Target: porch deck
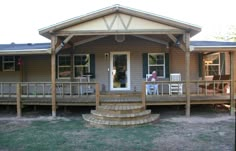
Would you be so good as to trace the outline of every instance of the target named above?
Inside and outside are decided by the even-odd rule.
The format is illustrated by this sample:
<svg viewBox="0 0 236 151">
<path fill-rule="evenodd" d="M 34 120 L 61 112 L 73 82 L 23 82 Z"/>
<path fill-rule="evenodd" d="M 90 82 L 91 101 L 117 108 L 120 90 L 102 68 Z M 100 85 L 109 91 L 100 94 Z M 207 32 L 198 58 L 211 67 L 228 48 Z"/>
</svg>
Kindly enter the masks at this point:
<svg viewBox="0 0 236 151">
<path fill-rule="evenodd" d="M 159 89 L 159 94 L 151 95 L 146 95 L 146 86 L 147 82 L 143 82 L 143 86 L 141 91 L 108 92 L 100 91 L 100 87 L 99 83 L 88 83 L 72 82 L 56 83 L 56 89 L 55 96 L 56 94 L 55 106 L 96 106 L 103 105 L 132 104 L 134 105 L 141 104 L 145 107 L 146 106 L 171 105 L 187 105 L 187 97 L 185 92 L 182 94 L 175 94 L 169 95 L 168 90 L 168 86 L 171 81 L 158 81 Z M 48 82 L 35 82 L 13 83 L 0 83 L 0 105 L 16 105 L 17 111 L 20 117 L 21 112 L 21 108 L 28 105 L 37 106 L 43 105 L 48 106 L 53 106 L 52 97 L 52 92 L 51 90 L 52 84 Z M 189 105 L 198 104 L 231 104 L 235 105 L 236 96 L 226 92 L 227 91 L 221 91 L 221 93 L 214 91 L 209 92 L 209 91 L 200 89 L 198 85 L 203 83 L 206 85 L 216 81 L 191 81 L 191 87 L 192 91 L 188 97 L 190 97 Z M 229 79 L 224 81 L 217 81 L 222 83 L 225 82 L 230 83 Z M 179 81 L 182 82 L 184 86 L 186 81 Z"/>
<path fill-rule="evenodd" d="M 101 94 L 100 96 L 100 100 L 101 104 L 112 104 L 121 103 L 125 104 L 128 103 L 132 103 L 136 104 L 142 102 L 141 93 L 141 92 L 134 93 L 130 92 L 131 93 L 114 94 L 108 93 L 110 94 Z M 65 97 L 58 96 L 57 99 L 57 105 L 60 106 L 95 106 L 96 104 L 96 96 L 94 95 L 84 95 L 82 96 L 63 96 Z M 186 96 L 184 95 L 171 95 L 173 96 L 165 95 L 150 95 L 146 96 L 146 105 L 185 105 L 186 103 Z M 190 97 L 191 101 L 190 103 L 193 104 L 217 104 L 230 103 L 230 95 L 219 95 L 209 96 L 192 94 Z M 29 97 L 22 97 L 21 101 L 22 105 L 50 105 L 52 104 L 51 99 L 51 97 L 44 97 L 41 95 L 37 95 L 37 97 L 33 96 Z M 11 96 L 13 97 L 1 97 L 0 100 L 0 105 L 15 105 L 17 104 L 16 100 L 16 96 Z M 236 100 L 236 97 L 233 98 Z"/>
</svg>

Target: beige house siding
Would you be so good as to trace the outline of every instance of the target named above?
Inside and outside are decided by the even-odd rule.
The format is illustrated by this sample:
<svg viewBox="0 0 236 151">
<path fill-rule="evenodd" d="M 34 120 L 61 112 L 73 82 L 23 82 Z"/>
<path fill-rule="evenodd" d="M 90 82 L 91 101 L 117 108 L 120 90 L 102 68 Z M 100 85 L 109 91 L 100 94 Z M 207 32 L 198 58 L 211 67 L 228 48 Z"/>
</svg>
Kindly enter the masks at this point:
<svg viewBox="0 0 236 151">
<path fill-rule="evenodd" d="M 0 82 L 19 82 L 20 80 L 20 72 L 18 71 L 0 71 Z"/>
<path fill-rule="evenodd" d="M 137 91 L 141 91 L 141 87 L 142 83 L 145 79 L 143 77 L 143 66 L 142 53 L 165 53 L 169 51 L 170 56 L 169 60 L 170 64 L 170 73 L 174 73 L 176 72 L 181 73 L 183 81 L 185 78 L 185 53 L 181 50 L 177 48 L 172 48 L 168 51 L 163 45 L 134 37 L 132 36 L 126 36 L 126 40 L 122 43 L 118 43 L 114 40 L 114 36 L 109 36 L 89 43 L 78 46 L 73 54 L 82 53 L 91 53 L 95 54 L 96 71 L 95 75 L 96 75 L 95 81 L 101 83 L 101 89 L 103 84 L 107 91 L 110 87 L 110 75 L 108 71 L 110 67 L 110 62 L 109 57 L 106 61 L 105 57 L 105 53 L 116 52 L 121 51 L 126 52 L 124 51 L 130 52 L 130 70 L 131 82 L 130 91 L 134 91 L 135 86 Z M 198 55 L 194 53 L 191 53 L 191 63 L 190 67 L 191 71 L 191 80 L 195 80 L 199 79 L 198 75 Z M 67 50 L 63 50 L 59 53 L 71 53 Z M 170 80 L 168 78 L 160 80 Z M 75 78 L 74 81 L 78 81 Z M 166 90 L 169 87 L 165 87 Z"/>
<path fill-rule="evenodd" d="M 32 82 L 50 82 L 51 80 L 51 68 L 50 55 L 35 55 L 31 56 L 31 55 L 29 56 L 24 56 L 24 62 L 23 81 Z"/>
</svg>

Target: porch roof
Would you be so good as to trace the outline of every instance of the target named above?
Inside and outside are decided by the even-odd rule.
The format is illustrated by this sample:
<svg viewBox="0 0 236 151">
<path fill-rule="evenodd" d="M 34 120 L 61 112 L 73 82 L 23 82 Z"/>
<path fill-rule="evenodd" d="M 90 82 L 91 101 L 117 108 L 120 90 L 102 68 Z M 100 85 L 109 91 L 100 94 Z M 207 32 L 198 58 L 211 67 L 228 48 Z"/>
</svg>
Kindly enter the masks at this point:
<svg viewBox="0 0 236 151">
<path fill-rule="evenodd" d="M 226 51 L 236 51 L 236 42 L 232 42 L 218 41 L 191 41 L 190 46 L 190 50 L 196 52 L 209 52 Z"/>
<path fill-rule="evenodd" d="M 50 52 L 51 47 L 50 45 L 52 44 L 48 43 L 35 43 L 19 44 L 12 43 L 10 44 L 0 44 L 0 55 L 14 55 L 18 54 L 16 55 L 23 54 L 21 55 L 26 54 L 50 54 L 51 50 Z"/>
<path fill-rule="evenodd" d="M 104 32 L 100 32 L 106 30 L 103 26 L 103 30 L 95 30 L 92 28 L 94 30 L 87 30 L 88 28 L 87 27 L 85 32 L 84 27 L 93 24 L 94 26 L 94 22 L 91 22 L 93 20 L 100 23 L 102 22 L 101 18 L 105 16 L 108 16 L 112 14 L 119 13 L 126 15 L 135 17 L 148 21 L 158 24 L 168 27 L 171 27 L 166 29 L 171 30 L 176 31 L 174 30 L 182 31 L 186 31 L 190 33 L 190 37 L 191 37 L 200 32 L 201 28 L 198 26 L 180 21 L 170 18 L 150 13 L 130 8 L 119 5 L 113 5 L 113 6 L 102 9 L 85 15 L 76 17 L 56 24 L 43 28 L 39 30 L 39 34 L 45 37 L 50 39 L 50 35 L 55 32 L 62 31 L 65 33 L 64 29 L 69 29 L 67 28 L 72 27 L 72 29 L 77 25 L 81 24 L 83 29 L 74 33 L 78 33 L 80 35 L 95 34 L 93 35 L 99 34 L 103 34 Z M 124 29 L 126 30 L 118 29 L 113 30 L 109 29 L 106 32 L 106 35 L 107 34 L 111 33 L 134 34 L 136 30 Z M 144 29 L 139 29 L 138 28 L 137 33 L 147 32 L 147 29 L 143 28 Z M 150 28 L 149 30 L 148 28 L 149 33 L 155 32 L 154 28 Z M 121 19 L 123 17 L 118 16 L 120 19 L 122 24 L 124 25 L 124 21 L 125 19 Z M 115 18 L 113 15 L 114 19 L 115 20 L 111 21 L 111 25 L 112 26 L 116 19 L 116 15 Z M 108 27 L 108 22 L 110 23 L 110 21 L 105 21 L 104 17 L 103 20 Z M 129 25 L 131 21 L 127 21 L 128 19 L 127 20 L 126 18 L 127 23 L 126 27 L 129 26 Z M 82 24 L 86 22 L 90 22 L 91 24 Z"/>
<path fill-rule="evenodd" d="M 15 55 L 34 54 L 50 54 L 51 44 L 52 43 L 36 43 L 18 44 L 13 43 L 11 44 L 0 44 L 0 55 Z M 207 51 L 205 52 L 212 51 L 236 51 L 236 42 L 232 42 L 214 41 L 191 41 L 190 43 L 190 47 L 192 51 L 197 52 L 202 52 Z"/>
</svg>

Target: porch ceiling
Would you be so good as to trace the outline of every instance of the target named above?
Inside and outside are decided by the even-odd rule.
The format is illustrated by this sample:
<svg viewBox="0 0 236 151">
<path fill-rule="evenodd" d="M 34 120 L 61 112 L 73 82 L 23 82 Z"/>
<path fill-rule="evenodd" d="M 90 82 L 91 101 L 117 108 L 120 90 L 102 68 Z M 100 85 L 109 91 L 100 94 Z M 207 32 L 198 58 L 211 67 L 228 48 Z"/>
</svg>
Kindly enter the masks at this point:
<svg viewBox="0 0 236 151">
<path fill-rule="evenodd" d="M 165 34 L 149 35 L 148 34 L 142 35 L 137 34 L 134 34 L 130 35 L 124 35 L 127 36 L 132 36 L 141 39 L 153 42 L 161 45 L 165 45 L 167 47 L 173 46 L 177 45 L 168 37 L 169 36 Z M 80 36 L 76 35 L 78 36 L 73 36 L 68 43 L 65 44 L 64 49 L 80 45 L 94 41 L 110 36 L 116 36 L 114 35 L 86 35 Z M 67 37 L 68 36 L 60 36 L 58 37 L 60 41 L 64 41 Z M 177 39 L 181 39 L 182 37 L 182 35 L 180 34 L 175 34 L 174 37 L 177 37 Z"/>
</svg>

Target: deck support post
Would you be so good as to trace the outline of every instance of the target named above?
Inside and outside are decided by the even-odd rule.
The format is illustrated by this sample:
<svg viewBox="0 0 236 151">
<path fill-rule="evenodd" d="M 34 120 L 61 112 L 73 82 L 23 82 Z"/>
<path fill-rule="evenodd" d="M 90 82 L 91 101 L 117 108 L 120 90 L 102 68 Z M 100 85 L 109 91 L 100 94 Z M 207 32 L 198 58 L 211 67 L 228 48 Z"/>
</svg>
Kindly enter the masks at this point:
<svg viewBox="0 0 236 151">
<path fill-rule="evenodd" d="M 19 119 L 22 115 L 21 104 L 21 84 L 19 83 L 18 82 L 16 88 L 17 92 L 17 94 L 16 92 L 17 96 L 16 98 L 17 104 L 17 116 Z"/>
<path fill-rule="evenodd" d="M 143 82 L 142 87 L 142 105 L 145 110 L 146 108 L 146 84 L 147 83 Z"/>
<path fill-rule="evenodd" d="M 98 109 L 98 107 L 100 104 L 100 87 L 99 83 L 96 83 L 96 109 Z"/>
<path fill-rule="evenodd" d="M 230 73 L 231 77 L 230 90 L 230 114 L 231 116 L 235 116 L 235 106 L 234 91 L 235 91 L 234 84 L 235 77 L 233 76 L 235 76 L 234 73 L 234 67 L 235 69 L 234 64 L 234 52 L 230 52 Z"/>
<path fill-rule="evenodd" d="M 52 117 L 56 117 L 56 55 L 55 48 L 56 50 L 57 37 L 53 35 L 51 37 L 51 88 L 52 104 Z"/>
<path fill-rule="evenodd" d="M 186 43 L 185 58 L 185 68 L 186 74 L 185 72 L 186 83 L 185 87 L 186 97 L 186 116 L 189 117 L 190 117 L 190 51 L 189 47 L 190 43 L 189 40 L 190 42 L 190 33 L 186 33 Z"/>
</svg>

